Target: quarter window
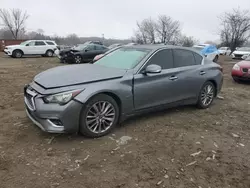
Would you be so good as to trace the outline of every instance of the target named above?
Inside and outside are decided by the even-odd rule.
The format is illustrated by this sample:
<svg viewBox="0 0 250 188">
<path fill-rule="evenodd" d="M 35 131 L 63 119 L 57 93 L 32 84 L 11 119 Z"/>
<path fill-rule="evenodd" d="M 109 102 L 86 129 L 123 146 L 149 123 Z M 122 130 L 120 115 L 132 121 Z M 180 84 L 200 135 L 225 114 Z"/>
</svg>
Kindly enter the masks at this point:
<svg viewBox="0 0 250 188">
<path fill-rule="evenodd" d="M 182 67 L 196 65 L 196 63 L 193 53 L 191 51 L 179 49 L 175 49 L 173 50 L 174 56 L 174 66 L 177 67 Z"/>
<path fill-rule="evenodd" d="M 35 46 L 40 46 L 47 45 L 42 41 L 36 41 L 35 44 Z"/>
<path fill-rule="evenodd" d="M 174 67 L 173 63 L 173 59 L 172 50 L 168 49 L 163 49 L 165 50 L 162 50 L 153 55 L 147 64 L 147 66 L 153 64 L 155 64 L 161 66 L 162 69 L 169 69 Z"/>
<path fill-rule="evenodd" d="M 53 42 L 47 41 L 45 42 L 49 45 L 55 45 Z"/>
</svg>

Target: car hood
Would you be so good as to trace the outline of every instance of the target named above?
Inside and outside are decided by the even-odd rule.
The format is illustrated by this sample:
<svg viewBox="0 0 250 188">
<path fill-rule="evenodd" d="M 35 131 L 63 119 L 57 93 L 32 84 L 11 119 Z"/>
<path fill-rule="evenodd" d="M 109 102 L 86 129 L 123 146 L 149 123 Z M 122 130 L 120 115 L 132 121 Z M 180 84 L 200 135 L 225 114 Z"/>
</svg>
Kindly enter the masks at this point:
<svg viewBox="0 0 250 188">
<path fill-rule="evenodd" d="M 233 54 L 245 55 L 250 54 L 250 52 L 248 51 L 234 51 Z"/>
<path fill-rule="evenodd" d="M 8 48 L 13 48 L 20 47 L 20 45 L 9 45 L 4 47 Z"/>
<path fill-rule="evenodd" d="M 237 63 L 240 67 L 245 68 L 250 68 L 250 61 L 241 61 Z"/>
<path fill-rule="evenodd" d="M 53 68 L 43 72 L 34 77 L 34 81 L 41 86 L 47 89 L 70 86 L 75 85 L 83 84 L 100 81 L 118 78 L 121 78 L 126 72 L 126 70 L 120 69 L 111 68 L 99 65 L 93 64 L 82 64 L 80 65 L 69 65 L 58 67 Z"/>
</svg>

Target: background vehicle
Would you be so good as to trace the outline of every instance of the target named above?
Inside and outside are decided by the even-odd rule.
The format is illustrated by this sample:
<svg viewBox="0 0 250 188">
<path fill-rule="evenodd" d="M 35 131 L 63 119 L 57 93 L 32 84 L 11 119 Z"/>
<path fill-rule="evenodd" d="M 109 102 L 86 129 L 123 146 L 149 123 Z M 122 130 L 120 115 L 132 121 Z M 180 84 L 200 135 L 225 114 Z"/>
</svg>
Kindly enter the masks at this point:
<svg viewBox="0 0 250 188">
<path fill-rule="evenodd" d="M 230 55 L 231 53 L 231 51 L 229 47 L 220 47 L 218 50 L 221 56 L 222 55 Z"/>
<path fill-rule="evenodd" d="M 116 44 L 113 44 L 108 47 L 110 49 L 111 49 L 121 46 L 123 44 L 118 44 L 120 43 Z"/>
<path fill-rule="evenodd" d="M 43 130 L 49 132 L 80 132 L 89 137 L 98 137 L 107 134 L 121 121 L 132 115 L 152 110 L 154 111 L 159 109 L 181 105 L 195 104 L 200 108 L 208 108 L 212 103 L 214 98 L 220 91 L 223 79 L 221 68 L 218 64 L 214 63 L 196 52 L 188 48 L 168 46 L 150 45 L 139 45 L 131 47 L 122 47 L 104 56 L 93 64 L 89 64 L 69 66 L 62 66 L 48 70 L 37 75 L 32 83 L 25 87 L 25 102 L 28 116 Z"/>
<path fill-rule="evenodd" d="M 198 45 L 194 45 L 193 48 L 198 51 L 206 57 L 214 62 L 217 62 L 219 58 L 219 52 L 216 47 L 216 46 L 208 44 L 202 44 Z"/>
<path fill-rule="evenodd" d="M 231 74 L 234 80 L 237 82 L 241 80 L 246 80 L 250 81 L 250 57 L 249 55 L 246 59 L 237 63 L 233 66 Z"/>
<path fill-rule="evenodd" d="M 239 48 L 232 53 L 232 58 L 235 59 L 244 59 L 250 55 L 250 47 L 243 47 Z"/>
<path fill-rule="evenodd" d="M 6 54 L 9 56 L 16 58 L 20 58 L 25 55 L 40 55 L 48 57 L 52 57 L 54 53 L 54 52 L 57 48 L 57 44 L 53 41 L 49 40 L 29 40 L 24 42 L 23 41 L 20 45 L 16 45 L 6 46 L 4 50 L 5 54 Z"/>
<path fill-rule="evenodd" d="M 90 43 L 85 44 L 79 45 L 73 49 L 68 50 L 60 52 L 58 57 L 60 58 L 61 62 L 66 63 L 75 63 L 79 64 L 80 63 L 84 63 L 91 62 L 94 58 L 95 56 L 106 52 L 107 50 L 108 52 L 108 48 L 102 45 Z"/>
</svg>

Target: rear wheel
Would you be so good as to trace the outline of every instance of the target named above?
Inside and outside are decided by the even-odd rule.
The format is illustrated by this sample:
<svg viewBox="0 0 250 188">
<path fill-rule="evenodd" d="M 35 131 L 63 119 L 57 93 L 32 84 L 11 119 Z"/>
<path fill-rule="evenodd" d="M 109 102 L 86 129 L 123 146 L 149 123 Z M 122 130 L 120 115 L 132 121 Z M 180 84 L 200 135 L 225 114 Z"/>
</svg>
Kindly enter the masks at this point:
<svg viewBox="0 0 250 188">
<path fill-rule="evenodd" d="M 214 84 L 211 82 L 209 81 L 207 82 L 202 86 L 199 96 L 197 104 L 198 107 L 202 109 L 208 108 L 212 103 L 216 94 L 216 90 Z"/>
<path fill-rule="evenodd" d="M 109 96 L 104 94 L 100 94 L 95 96 L 88 101 L 86 105 L 83 109 L 80 116 L 80 132 L 85 136 L 94 138 L 103 136 L 107 134 L 117 125 L 119 117 L 119 108 L 116 102 L 113 98 Z"/>
<path fill-rule="evenodd" d="M 15 50 L 12 54 L 14 55 L 11 55 L 15 58 L 21 58 L 23 56 L 23 52 L 20 50 Z"/>
<path fill-rule="evenodd" d="M 51 50 L 47 50 L 45 56 L 50 57 L 52 57 L 54 52 Z"/>
</svg>

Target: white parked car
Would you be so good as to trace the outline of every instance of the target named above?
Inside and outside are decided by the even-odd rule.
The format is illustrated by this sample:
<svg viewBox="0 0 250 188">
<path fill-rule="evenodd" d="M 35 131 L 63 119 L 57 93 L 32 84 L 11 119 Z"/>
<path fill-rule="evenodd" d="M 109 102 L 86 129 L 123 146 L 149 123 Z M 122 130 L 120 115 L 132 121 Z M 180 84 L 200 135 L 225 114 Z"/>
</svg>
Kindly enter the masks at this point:
<svg viewBox="0 0 250 188">
<path fill-rule="evenodd" d="M 243 47 L 239 48 L 232 53 L 232 58 L 235 59 L 246 59 L 250 54 L 250 47 Z"/>
<path fill-rule="evenodd" d="M 221 56 L 222 55 L 230 55 L 231 53 L 231 51 L 229 47 L 220 47 L 218 50 Z"/>
<path fill-rule="evenodd" d="M 40 55 L 48 57 L 52 57 L 54 53 L 54 52 L 57 48 L 57 43 L 56 45 L 55 41 L 47 40 L 27 40 L 29 41 L 22 42 L 22 43 L 18 45 L 14 45 L 6 46 L 4 50 L 5 54 L 6 54 L 9 56 L 16 58 L 20 58 L 25 55 Z"/>
</svg>

